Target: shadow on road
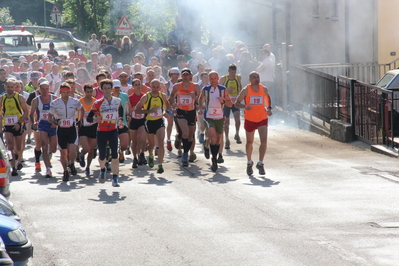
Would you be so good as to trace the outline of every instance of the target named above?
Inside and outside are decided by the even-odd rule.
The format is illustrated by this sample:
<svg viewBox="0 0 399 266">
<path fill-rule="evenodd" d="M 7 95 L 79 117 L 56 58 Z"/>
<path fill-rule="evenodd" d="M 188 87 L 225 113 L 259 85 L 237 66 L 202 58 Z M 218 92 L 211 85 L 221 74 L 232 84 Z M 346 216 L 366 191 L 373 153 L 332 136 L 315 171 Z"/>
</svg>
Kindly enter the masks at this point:
<svg viewBox="0 0 399 266">
<path fill-rule="evenodd" d="M 252 176 L 249 177 L 249 178 L 251 182 L 249 185 L 249 183 L 245 183 L 245 185 L 259 186 L 264 187 L 270 187 L 275 185 L 279 185 L 281 183 L 278 181 L 274 181 L 264 177 L 258 178 L 256 178 Z"/>
<path fill-rule="evenodd" d="M 138 183 L 141 184 L 154 185 L 159 186 L 165 186 L 166 184 L 170 184 L 174 182 L 172 181 L 170 181 L 162 177 L 155 177 L 155 174 L 151 173 L 150 176 L 150 177 L 147 182 L 148 183 L 140 182 Z"/>
<path fill-rule="evenodd" d="M 101 189 L 98 196 L 98 199 L 88 199 L 88 200 L 96 202 L 101 202 L 104 204 L 115 204 L 119 201 L 122 201 L 126 199 L 126 196 L 120 196 L 120 192 L 114 191 L 110 196 L 107 192 L 106 189 Z"/>
<path fill-rule="evenodd" d="M 212 183 L 227 184 L 225 183 L 232 182 L 237 180 L 239 179 L 232 179 L 229 177 L 218 172 L 216 173 L 215 173 L 213 177 L 206 179 L 205 180 Z M 218 170 L 219 171 L 220 167 Z"/>
</svg>

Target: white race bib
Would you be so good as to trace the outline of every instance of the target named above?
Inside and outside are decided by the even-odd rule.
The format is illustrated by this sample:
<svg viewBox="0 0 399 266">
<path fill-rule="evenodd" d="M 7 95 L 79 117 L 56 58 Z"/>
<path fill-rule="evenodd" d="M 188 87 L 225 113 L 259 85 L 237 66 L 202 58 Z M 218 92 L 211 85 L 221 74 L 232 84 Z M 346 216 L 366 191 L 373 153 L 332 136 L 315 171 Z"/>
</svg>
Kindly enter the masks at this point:
<svg viewBox="0 0 399 266">
<path fill-rule="evenodd" d="M 44 112 L 43 110 L 40 114 L 39 121 L 42 120 L 46 120 L 47 122 L 48 118 L 48 111 Z"/>
<path fill-rule="evenodd" d="M 114 111 L 115 112 L 110 112 L 104 113 L 103 117 L 102 118 L 103 121 L 116 121 L 118 117 L 118 112 Z"/>
<path fill-rule="evenodd" d="M 14 125 L 18 123 L 18 119 L 17 115 L 13 115 L 15 116 L 6 116 L 5 119 L 5 125 Z"/>
<path fill-rule="evenodd" d="M 263 96 L 250 96 L 250 105 L 263 105 Z"/>
<path fill-rule="evenodd" d="M 193 101 L 193 98 L 191 96 L 187 96 L 183 95 L 185 96 L 180 96 L 180 104 L 183 105 L 191 105 Z"/>
<path fill-rule="evenodd" d="M 73 119 L 71 118 L 69 119 L 61 119 L 60 122 L 59 126 L 62 128 L 68 128 L 73 126 Z"/>
<path fill-rule="evenodd" d="M 153 118 L 161 118 L 163 114 L 162 111 L 162 109 L 161 108 L 157 108 L 156 112 L 154 112 L 150 113 L 150 117 Z"/>
<path fill-rule="evenodd" d="M 134 119 L 142 119 L 146 116 L 144 114 L 140 114 L 135 112 L 136 111 L 132 111 L 131 113 L 131 117 Z"/>
</svg>

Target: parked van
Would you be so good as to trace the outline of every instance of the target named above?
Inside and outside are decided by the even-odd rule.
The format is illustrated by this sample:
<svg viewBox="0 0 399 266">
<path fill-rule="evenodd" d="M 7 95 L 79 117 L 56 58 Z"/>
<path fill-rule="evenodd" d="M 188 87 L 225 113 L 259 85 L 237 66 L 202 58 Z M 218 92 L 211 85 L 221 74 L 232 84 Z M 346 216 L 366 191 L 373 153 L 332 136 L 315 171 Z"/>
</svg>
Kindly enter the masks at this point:
<svg viewBox="0 0 399 266">
<path fill-rule="evenodd" d="M 0 52 L 7 53 L 15 57 L 18 56 L 32 54 L 39 51 L 41 47 L 41 44 L 36 44 L 34 35 L 30 32 L 25 30 L 23 26 L 21 26 L 20 30 L 2 30 L 2 28 L 0 25 Z"/>
</svg>

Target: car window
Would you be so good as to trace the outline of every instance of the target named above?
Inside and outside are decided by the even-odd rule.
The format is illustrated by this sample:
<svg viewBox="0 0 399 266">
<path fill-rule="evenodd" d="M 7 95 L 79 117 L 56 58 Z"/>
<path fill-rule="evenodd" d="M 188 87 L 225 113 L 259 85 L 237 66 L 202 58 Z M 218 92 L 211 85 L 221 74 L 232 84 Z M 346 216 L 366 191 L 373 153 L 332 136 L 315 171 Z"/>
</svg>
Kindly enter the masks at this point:
<svg viewBox="0 0 399 266">
<path fill-rule="evenodd" d="M 7 206 L 8 205 L 2 204 L 0 202 L 0 215 L 5 215 L 7 216 L 16 215 L 16 214 L 12 209 Z"/>
<path fill-rule="evenodd" d="M 393 78 L 395 79 L 389 84 L 389 87 L 390 89 L 395 88 L 399 88 L 399 75 L 397 75 Z"/>
<path fill-rule="evenodd" d="M 388 73 L 375 85 L 383 88 L 385 88 L 390 81 L 391 81 L 394 76 L 393 74 L 388 74 Z"/>
</svg>

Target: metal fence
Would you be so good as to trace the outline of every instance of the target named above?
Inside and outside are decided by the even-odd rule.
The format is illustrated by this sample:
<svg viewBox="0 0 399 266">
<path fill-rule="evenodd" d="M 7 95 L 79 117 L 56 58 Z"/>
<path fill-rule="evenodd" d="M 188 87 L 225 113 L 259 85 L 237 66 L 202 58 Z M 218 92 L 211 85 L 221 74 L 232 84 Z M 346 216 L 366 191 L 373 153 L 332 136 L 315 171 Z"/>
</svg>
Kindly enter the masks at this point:
<svg viewBox="0 0 399 266">
<path fill-rule="evenodd" d="M 83 49 L 88 51 L 88 42 L 87 42 L 80 40 L 73 36 L 72 32 L 62 29 L 55 28 L 51 27 L 33 26 L 23 26 L 26 30 L 31 31 L 37 31 L 44 32 L 47 34 L 51 34 L 55 35 L 60 38 L 73 42 L 75 46 L 77 46 Z M 18 29 L 22 26 L 3 26 L 4 29 L 9 30 L 13 27 L 15 27 Z"/>
<path fill-rule="evenodd" d="M 381 144 L 391 147 L 399 147 L 399 89 L 388 90 L 340 75 L 336 77 L 305 66 L 294 65 L 290 67 L 288 92 L 289 96 L 288 100 L 290 112 L 295 112 L 304 116 L 316 117 L 324 122 L 329 124 L 332 119 L 339 119 L 352 125 L 354 136 L 359 139 L 370 144 Z"/>
<path fill-rule="evenodd" d="M 316 70 L 298 65 L 294 65 L 290 67 L 289 75 L 288 96 L 288 101 L 291 111 L 298 111 L 305 112 L 312 116 L 315 116 L 325 122 L 329 123 L 331 119 L 336 119 L 338 110 L 337 105 L 337 101 L 338 97 L 337 92 L 337 81 L 336 77 Z"/>
</svg>

